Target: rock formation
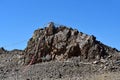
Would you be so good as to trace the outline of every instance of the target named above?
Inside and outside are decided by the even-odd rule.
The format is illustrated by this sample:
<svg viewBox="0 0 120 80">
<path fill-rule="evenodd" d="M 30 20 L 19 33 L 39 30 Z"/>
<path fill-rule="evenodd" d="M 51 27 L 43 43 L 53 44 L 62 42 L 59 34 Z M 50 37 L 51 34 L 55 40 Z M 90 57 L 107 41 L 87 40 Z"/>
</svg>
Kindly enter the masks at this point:
<svg viewBox="0 0 120 80">
<path fill-rule="evenodd" d="M 103 79 L 110 80 L 120 79 L 119 77 L 116 78 L 113 77 L 117 77 L 116 76 L 115 72 L 117 73 L 118 77 L 120 73 L 120 53 L 117 49 L 109 47 L 110 46 L 105 45 L 96 39 L 96 37 L 92 35 L 88 35 L 79 31 L 75 29 L 69 28 L 65 26 L 61 25 L 57 25 L 52 22 L 51 21 L 48 25 L 43 28 L 42 28 L 35 30 L 33 35 L 28 42 L 28 43 L 25 49 L 23 50 L 13 49 L 15 50 L 9 51 L 5 50 L 4 48 L 0 48 L 0 80 L 57 80 L 55 79 L 62 80 L 89 80 Z M 92 76 L 95 77 L 95 74 L 100 75 L 102 74 L 106 77 L 104 78 L 103 76 L 98 78 L 90 79 Z M 106 76 L 104 74 L 109 72 L 113 74 L 110 75 L 112 79 Z M 114 74 L 115 76 L 111 76 Z"/>
<path fill-rule="evenodd" d="M 84 61 L 85 60 L 91 61 L 92 60 L 97 60 L 109 58 L 115 58 L 115 54 L 118 52 L 117 50 L 103 44 L 99 41 L 97 41 L 95 36 L 91 35 L 88 35 L 84 33 L 78 31 L 78 30 L 70 28 L 65 27 L 67 26 L 60 25 L 56 27 L 56 25 L 52 22 L 51 22 L 44 28 L 43 28 L 35 30 L 33 35 L 28 42 L 28 44 L 25 50 L 24 49 L 25 55 L 25 63 L 27 64 L 31 62 L 32 59 L 32 64 L 41 62 L 45 61 L 56 60 L 60 61 L 67 60 L 69 58 L 77 56 L 80 56 L 80 59 Z"/>
</svg>

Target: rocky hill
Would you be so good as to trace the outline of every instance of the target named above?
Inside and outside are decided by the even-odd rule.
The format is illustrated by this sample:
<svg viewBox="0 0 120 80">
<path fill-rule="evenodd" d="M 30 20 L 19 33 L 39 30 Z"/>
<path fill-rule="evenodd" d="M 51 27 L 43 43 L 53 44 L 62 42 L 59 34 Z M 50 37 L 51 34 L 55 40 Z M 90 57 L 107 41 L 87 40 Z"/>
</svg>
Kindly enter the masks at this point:
<svg viewBox="0 0 120 80">
<path fill-rule="evenodd" d="M 26 56 L 25 54 L 26 60 L 25 58 L 25 63 L 30 63 L 31 59 L 32 60 L 31 64 L 37 63 L 45 61 L 55 60 L 62 61 L 67 60 L 69 58 L 77 56 L 80 56 L 80 60 L 84 61 L 85 60 L 91 61 L 96 60 L 104 59 L 109 58 L 116 58 L 116 56 L 115 56 L 118 51 L 117 49 L 114 49 L 101 43 L 101 42 L 96 40 L 96 37 L 92 35 L 88 35 L 84 33 L 78 31 L 78 30 L 66 27 L 67 26 L 60 25 L 56 27 L 56 25 L 52 22 L 51 22 L 44 28 L 38 29 L 34 31 L 34 33 L 32 37 L 29 41 L 27 46 L 25 50 Z"/>
<path fill-rule="evenodd" d="M 97 80 L 120 80 L 119 72 L 120 70 L 120 53 L 117 49 L 113 48 L 110 47 L 104 44 L 97 40 L 96 41 L 96 37 L 92 35 L 88 35 L 79 31 L 75 29 L 69 28 L 63 25 L 57 25 L 52 22 L 50 22 L 46 27 L 35 30 L 32 37 L 30 38 L 26 47 L 24 50 L 19 50 L 15 49 L 11 51 L 8 51 L 3 48 L 0 48 L 0 80 L 57 80 Z"/>
<path fill-rule="evenodd" d="M 73 57 L 80 57 L 80 61 L 89 61 L 87 62 L 94 61 L 98 61 L 98 62 L 102 59 L 119 60 L 119 51 L 116 49 L 106 45 L 97 40 L 95 36 L 86 34 L 75 29 L 69 28 L 63 25 L 57 25 L 52 22 L 49 22 L 46 27 L 42 28 L 40 28 L 34 31 L 33 36 L 30 38 L 26 47 L 23 51 L 21 50 L 17 50 L 17 49 L 10 51 L 5 50 L 4 48 L 0 48 L 0 54 L 5 55 L 7 55 L 7 53 L 15 55 L 11 58 L 12 61 L 16 61 L 17 63 L 15 64 L 21 64 L 19 65 L 27 64 L 25 65 L 39 63 L 53 60 L 60 61 L 65 61 Z M 15 59 L 17 60 L 14 60 Z"/>
</svg>

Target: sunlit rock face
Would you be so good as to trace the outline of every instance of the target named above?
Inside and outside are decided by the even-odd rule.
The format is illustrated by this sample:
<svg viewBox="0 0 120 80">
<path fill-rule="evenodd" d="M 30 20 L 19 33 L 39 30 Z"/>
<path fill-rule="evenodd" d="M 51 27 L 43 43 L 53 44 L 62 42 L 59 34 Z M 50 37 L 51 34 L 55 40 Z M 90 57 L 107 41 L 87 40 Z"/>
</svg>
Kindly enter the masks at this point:
<svg viewBox="0 0 120 80">
<path fill-rule="evenodd" d="M 30 63 L 30 62 L 33 58 L 33 60 L 32 64 L 37 63 L 44 61 L 56 60 L 60 61 L 63 60 L 67 60 L 69 58 L 76 56 L 80 56 L 80 59 L 83 60 L 91 60 L 96 59 L 98 60 L 102 58 L 102 59 L 106 58 L 111 55 L 114 55 L 111 53 L 116 53 L 117 51 L 107 46 L 96 40 L 96 39 L 97 38 L 92 35 L 88 35 L 84 33 L 78 31 L 78 30 L 66 27 L 67 26 L 59 25 L 56 26 L 53 22 L 50 22 L 45 28 L 41 28 L 34 31 L 34 33 L 32 37 L 28 42 L 28 44 L 25 50 L 25 63 Z"/>
</svg>

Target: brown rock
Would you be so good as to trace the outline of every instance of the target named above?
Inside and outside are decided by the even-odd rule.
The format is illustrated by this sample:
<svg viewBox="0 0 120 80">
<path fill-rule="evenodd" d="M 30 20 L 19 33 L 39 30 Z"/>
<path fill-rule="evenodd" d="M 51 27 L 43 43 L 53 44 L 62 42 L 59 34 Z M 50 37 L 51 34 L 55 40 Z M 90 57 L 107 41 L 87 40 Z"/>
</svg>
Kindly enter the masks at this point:
<svg viewBox="0 0 120 80">
<path fill-rule="evenodd" d="M 30 61 L 32 56 L 29 54 L 37 56 L 33 58 L 35 58 L 35 63 L 39 62 L 39 60 L 49 58 L 47 61 L 56 59 L 57 60 L 62 60 L 70 58 L 75 56 L 79 56 L 84 60 L 86 59 L 91 60 L 95 59 L 98 60 L 106 58 L 111 55 L 114 56 L 112 53 L 114 53 L 118 52 L 117 50 L 110 48 L 112 47 L 107 46 L 96 40 L 96 36 L 95 38 L 92 34 L 91 36 L 78 31 L 71 28 L 67 28 L 66 26 L 60 25 L 56 27 L 55 28 L 55 24 L 52 22 L 50 22 L 47 27 L 43 29 L 39 29 L 35 30 L 35 31 L 32 38 L 29 41 L 27 46 L 25 50 L 26 56 L 25 56 L 29 63 Z"/>
</svg>

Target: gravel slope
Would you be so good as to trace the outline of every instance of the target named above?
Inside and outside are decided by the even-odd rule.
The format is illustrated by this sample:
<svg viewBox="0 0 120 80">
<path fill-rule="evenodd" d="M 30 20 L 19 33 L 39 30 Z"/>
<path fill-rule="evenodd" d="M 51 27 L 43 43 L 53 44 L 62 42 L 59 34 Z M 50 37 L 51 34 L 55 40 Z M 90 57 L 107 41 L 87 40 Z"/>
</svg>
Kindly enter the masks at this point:
<svg viewBox="0 0 120 80">
<path fill-rule="evenodd" d="M 55 61 L 39 63 L 40 64 L 29 65 L 25 66 L 15 65 L 15 63 L 9 62 L 5 65 L 6 64 L 2 65 L 1 63 L 0 68 L 0 80 L 97 80 L 95 79 L 102 80 L 118 80 L 120 79 L 119 72 L 119 68 L 116 69 L 116 68 L 112 70 L 110 70 L 110 66 L 108 70 L 107 68 L 102 65 L 104 64 L 94 64 L 90 62 L 79 62 L 79 57 L 74 57 L 76 58 L 73 58 L 63 62 L 61 61 L 62 62 Z M 113 78 L 112 76 L 113 74 Z M 116 72 L 113 72 L 114 71 Z"/>
</svg>

